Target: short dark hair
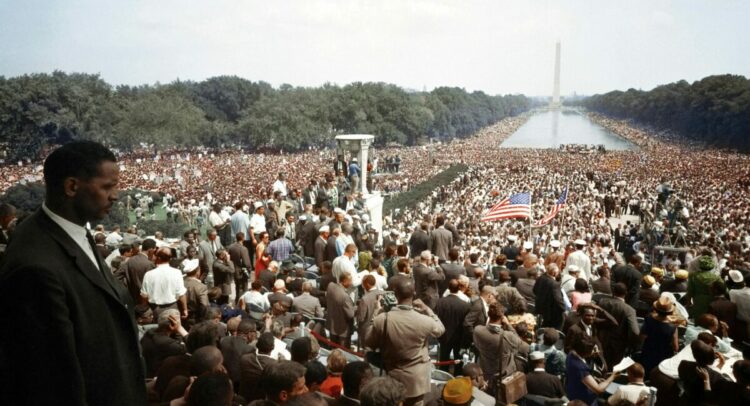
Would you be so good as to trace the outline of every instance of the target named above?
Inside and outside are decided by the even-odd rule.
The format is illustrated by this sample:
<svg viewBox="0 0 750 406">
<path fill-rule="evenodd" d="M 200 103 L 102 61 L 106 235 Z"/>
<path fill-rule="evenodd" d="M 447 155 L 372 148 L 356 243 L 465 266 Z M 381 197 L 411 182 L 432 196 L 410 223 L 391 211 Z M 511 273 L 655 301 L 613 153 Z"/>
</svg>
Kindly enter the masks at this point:
<svg viewBox="0 0 750 406">
<path fill-rule="evenodd" d="M 700 366 L 707 366 L 712 365 L 715 360 L 715 351 L 711 346 L 700 340 L 695 340 L 691 343 L 690 347 L 696 363 Z"/>
<path fill-rule="evenodd" d="M 558 341 L 560 337 L 558 331 L 553 328 L 545 328 L 544 330 L 543 339 L 543 343 L 548 346 L 550 346 L 554 345 Z"/>
<path fill-rule="evenodd" d="M 306 382 L 308 386 L 312 384 L 320 384 L 327 379 L 328 373 L 326 367 L 320 362 L 316 360 L 311 360 L 305 364 L 306 369 L 305 378 Z"/>
<path fill-rule="evenodd" d="M 274 337 L 272 333 L 268 332 L 264 332 L 257 340 L 256 347 L 260 353 L 264 353 L 265 354 L 269 353 L 273 350 L 274 346 Z"/>
<path fill-rule="evenodd" d="M 372 375 L 372 370 L 369 364 L 363 361 L 354 361 L 347 364 L 342 371 L 342 380 L 344 393 L 347 397 L 358 398 L 361 385 L 363 380 L 367 377 L 368 373 Z"/>
<path fill-rule="evenodd" d="M 241 321 L 239 325 L 237 330 L 238 334 L 248 334 L 256 331 L 257 329 L 256 323 L 253 320 L 247 319 Z"/>
<path fill-rule="evenodd" d="M 577 341 L 573 344 L 573 349 L 581 356 L 589 356 L 593 351 L 595 347 L 595 343 L 591 339 L 587 338 L 582 339 Z"/>
<path fill-rule="evenodd" d="M 103 145 L 92 141 L 75 141 L 64 145 L 51 153 L 44 162 L 43 173 L 47 195 L 61 196 L 64 180 L 70 177 L 75 177 L 88 180 L 99 175 L 99 166 L 103 161 L 117 162 L 115 155 L 107 148 Z"/>
<path fill-rule="evenodd" d="M 156 248 L 156 242 L 154 239 L 148 238 L 143 241 L 141 245 L 141 250 L 144 251 L 151 249 Z"/>
<path fill-rule="evenodd" d="M 282 391 L 291 391 L 299 378 L 304 377 L 306 371 L 305 367 L 297 362 L 283 360 L 270 365 L 264 372 L 261 382 L 269 398 L 273 399 L 278 399 L 279 395 Z"/>
<path fill-rule="evenodd" d="M 490 320 L 497 320 L 501 318 L 504 314 L 503 309 L 503 305 L 497 302 L 496 302 L 489 305 L 488 314 L 489 321 Z"/>
<path fill-rule="evenodd" d="M 589 287 L 587 281 L 584 279 L 580 279 L 580 278 L 575 281 L 574 286 L 575 291 L 581 292 L 586 293 L 584 292 L 589 292 Z"/>
<path fill-rule="evenodd" d="M 231 403 L 234 396 L 233 386 L 231 380 L 226 373 L 220 372 L 210 372 L 201 375 L 193 382 L 187 400 L 188 406 L 223 406 Z"/>
<path fill-rule="evenodd" d="M 303 365 L 308 362 L 311 356 L 312 352 L 312 343 L 309 337 L 299 337 L 292 341 L 290 351 L 291 356 L 291 360 L 299 363 Z"/>
<path fill-rule="evenodd" d="M 626 296 L 627 292 L 627 288 L 625 284 L 621 282 L 617 282 L 619 283 L 615 283 L 612 287 L 612 290 L 613 296 L 618 297 L 622 297 Z"/>
<path fill-rule="evenodd" d="M 192 376 L 198 376 L 204 373 L 214 371 L 220 364 L 221 366 L 223 360 L 221 351 L 215 346 L 210 345 L 201 347 L 192 352 L 190 363 L 190 372 Z"/>
<path fill-rule="evenodd" d="M 396 405 L 405 400 L 405 395 L 406 391 L 404 385 L 399 381 L 387 376 L 372 379 L 366 384 L 362 388 L 360 392 L 360 401 L 362 406 L 387 406 Z"/>
<path fill-rule="evenodd" d="M 191 353 L 204 346 L 212 345 L 214 346 L 218 343 L 219 335 L 217 324 L 210 321 L 203 321 L 192 326 L 185 342 L 187 351 Z"/>
</svg>

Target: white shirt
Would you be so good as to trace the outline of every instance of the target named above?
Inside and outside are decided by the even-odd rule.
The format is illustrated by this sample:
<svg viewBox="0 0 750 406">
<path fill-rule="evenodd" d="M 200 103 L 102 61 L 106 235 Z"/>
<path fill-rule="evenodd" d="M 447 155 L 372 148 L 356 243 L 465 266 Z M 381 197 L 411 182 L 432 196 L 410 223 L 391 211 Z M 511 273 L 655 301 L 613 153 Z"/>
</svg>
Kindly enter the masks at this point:
<svg viewBox="0 0 750 406">
<path fill-rule="evenodd" d="M 291 360 L 291 356 L 290 352 L 286 348 L 286 343 L 279 339 L 275 337 L 274 340 L 274 348 L 270 354 L 271 358 L 281 360 Z M 282 356 L 283 358 L 279 357 Z"/>
<path fill-rule="evenodd" d="M 65 232 L 83 251 L 88 257 L 96 268 L 100 270 L 92 247 L 87 238 L 87 230 L 83 227 L 76 224 L 54 213 L 43 203 L 42 208 L 45 213 L 49 216 L 51 220 L 61 227 Z"/>
<path fill-rule="evenodd" d="M 352 276 L 352 280 L 354 283 L 356 279 L 361 281 L 355 267 L 353 262 L 350 258 L 345 255 L 341 255 L 335 259 L 332 264 L 332 274 L 335 278 L 338 283 L 341 275 L 345 272 Z M 355 286 L 359 285 L 353 284 Z"/>
<path fill-rule="evenodd" d="M 273 183 L 272 190 L 274 194 L 277 190 L 278 191 L 282 192 L 282 194 L 287 195 L 287 189 L 286 182 L 278 179 Z"/>
<path fill-rule="evenodd" d="M 251 290 L 241 296 L 241 300 L 245 303 L 247 311 L 255 317 L 259 318 L 263 313 L 267 312 L 270 308 L 270 304 L 266 296 L 257 291 Z M 253 308 L 249 308 L 252 304 Z M 263 311 L 256 311 L 261 310 Z"/>
<path fill-rule="evenodd" d="M 147 295 L 149 302 L 158 305 L 164 305 L 174 303 L 178 298 L 186 293 L 184 282 L 181 271 L 171 267 L 167 263 L 158 265 L 158 266 L 144 275 L 141 291 L 141 295 Z"/>
<path fill-rule="evenodd" d="M 750 324 L 750 287 L 746 287 L 742 289 L 733 289 L 729 291 L 730 300 L 737 305 L 737 318 Z"/>
<path fill-rule="evenodd" d="M 253 234 L 259 234 L 266 231 L 265 220 L 265 216 L 256 213 L 251 216 L 250 221 L 250 226 L 253 230 Z"/>
<path fill-rule="evenodd" d="M 650 392 L 648 387 L 641 383 L 642 384 L 633 384 L 621 385 L 609 399 L 608 397 L 607 403 L 614 405 L 619 404 L 621 401 L 626 400 L 632 404 L 636 404 L 642 398 L 649 395 Z"/>
<path fill-rule="evenodd" d="M 225 221 L 222 218 L 220 214 L 215 212 L 216 211 L 212 211 L 209 215 L 208 220 L 211 227 L 215 227 L 224 224 Z"/>
<path fill-rule="evenodd" d="M 113 246 L 115 246 L 119 244 L 123 239 L 123 237 L 117 232 L 112 231 L 105 239 L 106 244 Z"/>
<path fill-rule="evenodd" d="M 566 267 L 571 265 L 575 265 L 582 269 L 582 273 L 578 276 L 588 281 L 592 280 L 591 261 L 587 254 L 582 250 L 578 250 L 568 255 L 566 263 Z"/>
</svg>

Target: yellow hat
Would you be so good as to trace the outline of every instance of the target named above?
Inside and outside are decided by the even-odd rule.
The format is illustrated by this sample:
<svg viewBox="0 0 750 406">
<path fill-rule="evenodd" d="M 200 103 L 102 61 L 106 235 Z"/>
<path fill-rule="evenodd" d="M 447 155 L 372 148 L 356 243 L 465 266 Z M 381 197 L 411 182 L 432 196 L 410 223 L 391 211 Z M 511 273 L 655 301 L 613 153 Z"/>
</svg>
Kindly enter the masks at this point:
<svg viewBox="0 0 750 406">
<path fill-rule="evenodd" d="M 684 280 L 688 279 L 689 273 L 688 275 L 688 271 L 684 270 L 677 270 L 679 271 L 675 272 L 675 278 L 677 279 Z"/>
<path fill-rule="evenodd" d="M 645 284 L 650 287 L 654 285 L 655 281 L 654 277 L 650 275 L 645 275 L 642 279 L 644 283 Z"/>
<path fill-rule="evenodd" d="M 664 276 L 664 269 L 655 267 L 651 269 L 651 274 L 658 276 Z"/>
<path fill-rule="evenodd" d="M 468 403 L 472 398 L 472 385 L 470 377 L 460 377 L 449 380 L 445 385 L 443 389 L 443 400 L 448 404 L 454 404 L 458 405 Z"/>
</svg>

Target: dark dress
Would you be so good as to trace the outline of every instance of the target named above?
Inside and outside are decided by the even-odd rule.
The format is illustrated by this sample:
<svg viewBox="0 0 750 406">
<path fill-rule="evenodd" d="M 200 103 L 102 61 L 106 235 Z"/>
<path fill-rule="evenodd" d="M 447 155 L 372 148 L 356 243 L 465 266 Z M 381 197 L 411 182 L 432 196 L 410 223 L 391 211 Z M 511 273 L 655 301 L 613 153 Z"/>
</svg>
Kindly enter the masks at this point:
<svg viewBox="0 0 750 406">
<path fill-rule="evenodd" d="M 586 376 L 590 375 L 590 369 L 587 364 L 572 352 L 567 355 L 566 362 L 566 389 L 567 395 L 570 400 L 578 400 L 582 401 L 588 405 L 597 405 L 597 395 L 589 389 L 582 381 Z"/>
<path fill-rule="evenodd" d="M 642 357 L 641 362 L 647 374 L 653 368 L 657 366 L 661 361 L 674 356 L 673 341 L 673 337 L 676 328 L 674 324 L 659 321 L 653 318 L 652 315 L 648 315 L 644 320 L 643 326 L 640 333 L 647 336 L 644 342 L 642 349 Z"/>
</svg>

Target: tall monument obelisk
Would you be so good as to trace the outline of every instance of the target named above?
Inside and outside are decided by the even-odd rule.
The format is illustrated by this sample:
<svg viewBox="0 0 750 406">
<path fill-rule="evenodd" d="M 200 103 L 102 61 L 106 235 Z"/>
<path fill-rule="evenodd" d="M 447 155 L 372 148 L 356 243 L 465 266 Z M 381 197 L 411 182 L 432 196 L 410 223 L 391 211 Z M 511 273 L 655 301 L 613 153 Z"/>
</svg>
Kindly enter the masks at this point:
<svg viewBox="0 0 750 406">
<path fill-rule="evenodd" d="M 550 108 L 556 109 L 560 108 L 560 59 L 561 45 L 559 41 L 556 43 L 555 66 L 553 91 L 552 100 L 550 104 Z"/>
</svg>

